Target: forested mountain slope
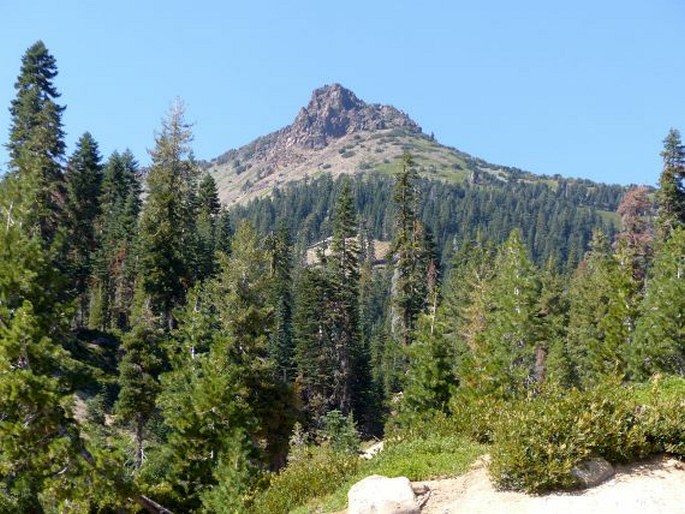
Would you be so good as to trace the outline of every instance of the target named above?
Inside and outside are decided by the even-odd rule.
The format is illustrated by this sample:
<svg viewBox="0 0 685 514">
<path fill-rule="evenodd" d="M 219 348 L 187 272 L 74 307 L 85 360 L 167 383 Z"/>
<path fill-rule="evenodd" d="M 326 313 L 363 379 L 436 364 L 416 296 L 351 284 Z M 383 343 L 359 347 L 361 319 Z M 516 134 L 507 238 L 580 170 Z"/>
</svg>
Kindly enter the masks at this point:
<svg viewBox="0 0 685 514">
<path fill-rule="evenodd" d="M 600 228 L 612 237 L 618 226 L 618 216 L 614 214 L 625 191 L 625 187 L 600 184 L 585 180 L 536 175 L 513 168 L 494 165 L 438 143 L 433 136 L 424 134 L 419 126 L 404 113 L 391 106 L 366 103 L 337 83 L 314 91 L 309 105 L 301 110 L 293 124 L 238 149 L 227 152 L 210 163 L 207 169 L 216 181 L 222 203 L 232 208 L 234 218 L 251 220 L 263 232 L 274 231 L 279 220 L 285 219 L 301 247 L 309 246 L 331 235 L 333 206 L 340 189 L 341 176 L 354 176 L 353 193 L 364 230 L 369 237 L 386 241 L 391 238 L 393 213 L 391 200 L 392 176 L 401 166 L 400 157 L 405 151 L 411 154 L 419 177 L 420 218 L 430 231 L 443 262 L 465 242 L 479 238 L 502 243 L 515 227 L 521 230 L 528 249 L 539 264 L 552 258 L 560 269 L 571 269 L 577 265 L 586 249 L 593 228 Z"/>
</svg>

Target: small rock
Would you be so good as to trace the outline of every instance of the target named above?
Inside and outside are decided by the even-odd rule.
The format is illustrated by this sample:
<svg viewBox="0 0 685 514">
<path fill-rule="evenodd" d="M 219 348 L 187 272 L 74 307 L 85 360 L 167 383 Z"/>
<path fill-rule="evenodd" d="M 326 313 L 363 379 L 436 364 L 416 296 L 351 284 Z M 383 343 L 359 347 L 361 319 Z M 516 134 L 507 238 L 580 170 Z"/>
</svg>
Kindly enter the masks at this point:
<svg viewBox="0 0 685 514">
<path fill-rule="evenodd" d="M 416 497 L 409 479 L 405 477 L 389 478 L 377 475 L 368 477 L 353 485 L 348 493 L 348 514 L 420 514 L 420 508 L 416 501 Z"/>
<path fill-rule="evenodd" d="M 579 482 L 582 488 L 589 488 L 598 485 L 614 475 L 615 472 L 613 467 L 609 462 L 602 458 L 594 458 L 583 462 L 571 470 L 571 473 Z"/>
</svg>

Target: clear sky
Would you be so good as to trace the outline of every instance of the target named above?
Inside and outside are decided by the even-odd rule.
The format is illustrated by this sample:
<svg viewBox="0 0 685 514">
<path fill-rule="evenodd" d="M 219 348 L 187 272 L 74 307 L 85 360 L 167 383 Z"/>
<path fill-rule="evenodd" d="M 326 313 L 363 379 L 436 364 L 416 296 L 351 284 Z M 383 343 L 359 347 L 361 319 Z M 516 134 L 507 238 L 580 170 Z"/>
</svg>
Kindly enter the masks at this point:
<svg viewBox="0 0 685 514">
<path fill-rule="evenodd" d="M 209 159 L 291 122 L 316 87 L 337 81 L 368 102 L 393 104 L 404 111 L 441 142 L 490 161 L 541 173 L 590 178 L 607 182 L 655 184 L 659 176 L 661 142 L 671 126 L 685 131 L 685 3 L 681 0 L 451 0 L 280 1 L 140 0 L 1 0 L 0 5 L 0 141 L 7 142 L 10 100 L 24 50 L 41 38 L 56 59 L 60 73 L 55 82 L 67 107 L 63 120 L 70 152 L 80 133 L 91 131 L 104 155 L 129 147 L 143 164 L 150 161 L 146 150 L 153 145 L 153 135 L 170 103 L 177 96 L 185 100 L 188 118 L 194 123 L 196 157 Z M 7 161 L 7 152 L 1 149 L 0 161 Z"/>
</svg>

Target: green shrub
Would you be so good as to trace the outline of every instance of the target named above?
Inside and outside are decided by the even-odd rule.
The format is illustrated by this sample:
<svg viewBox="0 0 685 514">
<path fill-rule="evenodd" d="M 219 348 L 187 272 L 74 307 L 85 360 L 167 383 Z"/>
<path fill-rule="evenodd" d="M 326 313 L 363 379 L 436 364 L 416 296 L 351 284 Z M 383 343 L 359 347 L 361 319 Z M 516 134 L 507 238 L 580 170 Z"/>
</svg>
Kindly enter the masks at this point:
<svg viewBox="0 0 685 514">
<path fill-rule="evenodd" d="M 321 428 L 317 434 L 320 440 L 330 444 L 334 450 L 356 455 L 358 454 L 360 447 L 360 437 L 358 432 L 352 415 L 345 417 L 339 410 L 333 410 L 326 413 L 321 419 Z"/>
<path fill-rule="evenodd" d="M 506 411 L 510 409 L 509 403 L 498 397 L 489 395 L 483 396 L 467 389 L 460 389 L 450 402 L 450 409 L 452 416 L 454 430 L 480 443 L 487 444 L 493 442 L 495 428 Z"/>
<path fill-rule="evenodd" d="M 685 406 L 683 396 L 672 393 L 680 390 L 681 385 L 667 382 L 662 389 L 656 384 L 648 392 L 644 388 L 607 383 L 588 391 L 568 390 L 551 390 L 532 398 L 522 400 L 503 411 L 500 421 L 495 424 L 490 472 L 495 483 L 501 488 L 538 492 L 556 489 L 570 489 L 578 485 L 571 472 L 574 467 L 590 457 L 602 457 L 613 463 L 639 459 L 653 453 L 666 452 L 681 455 L 685 454 Z"/>
<path fill-rule="evenodd" d="M 356 471 L 359 464 L 359 459 L 356 455 L 335 451 L 328 443 L 318 447 L 311 447 L 309 454 L 306 458 L 293 462 L 277 475 L 272 475 L 269 488 L 256 495 L 253 505 L 253 511 L 265 514 L 279 514 L 286 513 L 295 508 L 320 495 L 325 495 L 333 491 L 344 481 Z"/>
</svg>

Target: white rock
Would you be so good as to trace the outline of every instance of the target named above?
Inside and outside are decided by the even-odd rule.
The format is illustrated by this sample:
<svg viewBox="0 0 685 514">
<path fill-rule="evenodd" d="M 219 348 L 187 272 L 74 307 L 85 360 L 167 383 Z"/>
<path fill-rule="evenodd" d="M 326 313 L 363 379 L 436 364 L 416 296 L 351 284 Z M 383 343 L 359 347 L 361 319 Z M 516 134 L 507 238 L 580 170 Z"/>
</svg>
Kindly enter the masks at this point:
<svg viewBox="0 0 685 514">
<path fill-rule="evenodd" d="M 420 508 L 416 501 L 416 497 L 409 479 L 405 477 L 389 478 L 376 475 L 368 477 L 353 485 L 348 493 L 348 514 L 420 514 Z"/>
</svg>

